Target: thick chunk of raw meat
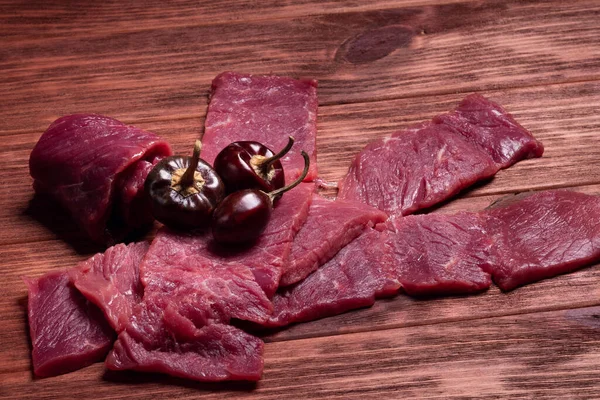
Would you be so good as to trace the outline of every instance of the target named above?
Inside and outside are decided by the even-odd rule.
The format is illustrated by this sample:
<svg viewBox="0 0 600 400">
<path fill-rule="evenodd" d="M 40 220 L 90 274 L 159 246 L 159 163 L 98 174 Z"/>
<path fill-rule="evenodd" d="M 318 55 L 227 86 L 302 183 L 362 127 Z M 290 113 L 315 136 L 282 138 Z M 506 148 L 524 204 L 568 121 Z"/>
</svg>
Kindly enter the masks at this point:
<svg viewBox="0 0 600 400">
<path fill-rule="evenodd" d="M 314 193 L 306 221 L 294 239 L 288 262 L 284 264 L 284 272 L 280 282 L 280 286 L 287 286 L 299 282 L 320 266 L 331 259 L 338 251 L 355 238 L 359 236 L 368 226 L 372 226 L 385 220 L 387 216 L 384 212 L 360 202 L 338 200 L 333 202 Z"/>
<path fill-rule="evenodd" d="M 151 164 L 155 163 L 158 159 L 171 154 L 170 146 L 154 134 L 122 123 L 112 118 L 89 114 L 63 116 L 51 124 L 41 137 L 31 153 L 29 162 L 30 170 L 36 192 L 48 194 L 60 203 L 93 241 L 108 243 L 119 239 L 132 230 L 150 223 L 152 218 L 151 214 L 140 212 L 149 208 L 138 207 L 140 199 L 137 194 L 143 187 L 143 181 Z M 146 162 L 139 167 L 137 162 Z"/>
<path fill-rule="evenodd" d="M 400 287 L 400 282 L 394 278 L 394 264 L 389 252 L 384 249 L 381 232 L 372 229 L 368 230 L 337 253 L 332 259 L 295 286 L 285 288 L 273 297 L 274 313 L 265 326 L 272 327 L 284 326 L 291 323 L 311 320 L 338 314 L 349 310 L 372 305 L 377 297 L 389 296 L 396 294 Z"/>
<path fill-rule="evenodd" d="M 317 176 L 316 149 L 316 125 L 317 109 L 316 80 L 298 80 L 286 77 L 249 75 L 226 72 L 219 75 L 213 80 L 211 97 L 206 120 L 202 157 L 212 165 L 217 154 L 230 143 L 237 141 L 257 141 L 265 145 L 275 153 L 284 148 L 289 136 L 293 136 L 296 141 L 292 149 L 281 161 L 285 172 L 286 182 L 291 182 L 301 174 L 304 166 L 304 160 L 300 153 L 302 149 L 310 155 L 311 166 L 305 181 L 311 181 Z"/>
<path fill-rule="evenodd" d="M 492 269 L 493 280 L 502 290 L 510 290 L 516 287 L 577 269 L 600 259 L 600 197 L 564 190 L 536 192 L 507 206 L 500 204 L 486 212 L 486 229 L 496 242 L 497 260 Z"/>
<path fill-rule="evenodd" d="M 49 273 L 37 279 L 25 279 L 29 291 L 28 308 L 28 319 L 33 350 L 32 354 L 34 373 L 41 377 L 58 375 L 79 369 L 101 360 L 105 357 L 114 339 L 114 333 L 99 310 L 87 301 L 71 284 L 66 270 Z"/>
<path fill-rule="evenodd" d="M 339 183 L 339 198 L 360 201 L 390 213 L 406 215 L 442 202 L 478 181 L 491 177 L 501 168 L 505 168 L 524 158 L 541 156 L 544 148 L 501 107 L 479 95 L 473 95 L 467 97 L 455 111 L 435 118 L 431 121 L 393 134 L 389 137 L 372 142 L 360 152 L 352 163 L 347 174 Z"/>
<path fill-rule="evenodd" d="M 385 224 L 379 225 L 378 229 L 387 228 L 382 234 L 386 249 L 390 249 L 394 267 L 394 275 L 400 282 L 405 293 L 415 296 L 426 295 L 460 294 L 480 292 L 489 288 L 491 281 L 489 271 L 491 263 L 496 262 L 492 256 L 493 240 L 485 231 L 482 217 L 478 214 L 462 212 L 454 215 L 440 215 L 436 214 L 390 218 Z"/>
<path fill-rule="evenodd" d="M 483 149 L 492 158 L 499 168 L 506 168 L 520 160 L 528 158 L 541 157 L 543 152 L 543 146 L 528 131 L 515 121 L 513 117 L 500 105 L 489 100 L 478 94 L 474 94 L 466 97 L 453 112 L 435 117 L 433 121 L 438 124 L 442 124 L 453 127 L 468 140 Z"/>
<path fill-rule="evenodd" d="M 138 227 L 144 227 L 152 218 L 151 201 L 144 191 L 144 185 L 147 176 L 154 166 L 161 159 L 156 157 L 151 162 L 143 160 L 138 161 L 124 172 L 119 178 L 115 186 L 118 190 L 115 192 L 115 196 L 113 212 L 111 227 L 116 225 L 130 227 L 134 229 Z"/>
<path fill-rule="evenodd" d="M 177 304 L 168 300 L 163 296 L 151 296 L 136 306 L 132 321 L 119 335 L 118 339 L 106 360 L 106 367 L 112 370 L 132 370 L 165 373 L 173 376 L 202 381 L 245 380 L 259 380 L 262 374 L 263 366 L 262 354 L 264 345 L 261 340 L 232 326 L 219 323 L 198 326 L 194 316 L 181 311 L 185 307 L 185 302 Z"/>
<path fill-rule="evenodd" d="M 69 270 L 69 277 L 77 289 L 90 301 L 100 308 L 111 325 L 117 332 L 121 331 L 131 318 L 133 306 L 141 301 L 143 296 L 143 287 L 140 280 L 139 271 L 139 266 L 150 245 L 145 242 L 127 244 L 119 244 L 108 249 L 104 253 L 100 253 L 81 263 L 76 267 Z"/>
</svg>

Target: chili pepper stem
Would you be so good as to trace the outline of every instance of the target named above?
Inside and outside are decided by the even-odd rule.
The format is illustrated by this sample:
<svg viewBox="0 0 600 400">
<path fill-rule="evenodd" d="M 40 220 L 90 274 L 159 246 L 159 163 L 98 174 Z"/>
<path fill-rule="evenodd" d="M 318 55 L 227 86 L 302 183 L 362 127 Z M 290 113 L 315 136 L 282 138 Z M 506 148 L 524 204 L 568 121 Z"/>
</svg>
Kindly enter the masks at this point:
<svg viewBox="0 0 600 400">
<path fill-rule="evenodd" d="M 310 164 L 310 160 L 308 154 L 303 150 L 300 152 L 304 159 L 305 163 L 303 171 L 300 177 L 290 184 L 281 188 L 280 188 L 268 193 L 267 194 L 272 201 L 279 196 L 288 191 L 292 189 L 301 183 L 304 179 L 307 176 Z"/>
<path fill-rule="evenodd" d="M 284 148 L 276 154 L 271 157 L 267 158 L 261 159 L 255 163 L 256 167 L 257 167 L 265 173 L 269 170 L 271 164 L 282 158 L 284 156 L 289 152 L 293 145 L 295 140 L 292 136 L 288 136 L 288 142 Z"/>
<path fill-rule="evenodd" d="M 202 143 L 200 139 L 195 141 L 193 153 L 190 164 L 182 176 L 180 182 L 181 187 L 184 188 L 190 187 L 194 185 L 194 179 L 196 170 L 199 162 L 201 149 L 202 147 Z"/>
</svg>

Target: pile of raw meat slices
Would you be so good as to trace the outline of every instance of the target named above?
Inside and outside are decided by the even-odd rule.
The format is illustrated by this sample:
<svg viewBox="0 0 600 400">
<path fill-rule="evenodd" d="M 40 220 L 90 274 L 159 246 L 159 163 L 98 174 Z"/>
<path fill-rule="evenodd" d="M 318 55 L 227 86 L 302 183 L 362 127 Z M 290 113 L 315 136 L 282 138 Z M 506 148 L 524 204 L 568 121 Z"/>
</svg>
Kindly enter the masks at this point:
<svg viewBox="0 0 600 400">
<path fill-rule="evenodd" d="M 500 106 L 477 94 L 466 97 L 453 111 L 368 144 L 357 156 L 339 184 L 339 196 L 334 202 L 316 194 L 316 82 L 279 77 L 223 73 L 214 80 L 206 123 L 203 156 L 210 164 L 221 149 L 236 140 L 256 140 L 275 150 L 284 147 L 290 134 L 297 140 L 293 150 L 283 160 L 287 181 L 296 178 L 303 165 L 301 148 L 311 155 L 311 170 L 304 183 L 286 194 L 276 207 L 264 233 L 252 248 L 225 248 L 213 243 L 211 236 L 160 229 L 151 243 L 118 244 L 66 271 L 55 271 L 36 279 L 29 279 L 29 316 L 35 375 L 48 376 L 68 372 L 103 359 L 108 369 L 159 372 L 200 381 L 257 380 L 261 378 L 263 343 L 259 338 L 237 327 L 231 320 L 248 321 L 250 326 L 279 327 L 372 305 L 377 298 L 404 293 L 408 295 L 468 294 L 486 290 L 493 280 L 503 291 L 580 267 L 600 259 L 600 198 L 560 189 L 515 197 L 482 211 L 449 215 L 429 214 L 409 215 L 433 206 L 522 159 L 542 156 L 543 147 Z M 118 237 L 113 227 L 138 226 L 147 220 L 139 191 L 150 166 L 170 152 L 169 146 L 154 135 L 101 116 L 79 115 L 62 118 L 50 127 L 32 153 L 30 163 L 36 189 L 56 196 L 95 241 Z M 57 137 L 91 135 L 110 154 L 118 153 L 118 163 L 88 153 L 55 149 Z M 60 177 L 47 172 L 60 157 L 72 164 Z M 95 176 L 84 176 L 98 161 L 106 166 Z"/>
</svg>

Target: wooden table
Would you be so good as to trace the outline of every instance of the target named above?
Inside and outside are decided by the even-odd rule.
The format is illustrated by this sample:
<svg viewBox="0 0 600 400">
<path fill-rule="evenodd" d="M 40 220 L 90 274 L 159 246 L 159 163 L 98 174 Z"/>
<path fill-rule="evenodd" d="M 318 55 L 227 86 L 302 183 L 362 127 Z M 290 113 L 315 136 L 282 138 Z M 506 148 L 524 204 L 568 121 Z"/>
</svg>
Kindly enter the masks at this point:
<svg viewBox="0 0 600 400">
<path fill-rule="evenodd" d="M 450 109 L 468 93 L 478 91 L 500 102 L 547 147 L 543 158 L 521 162 L 441 208 L 438 212 L 481 209 L 501 195 L 524 190 L 568 187 L 600 195 L 600 4 L 599 0 L 497 1 L 447 0 L 386 0 L 354 1 L 313 0 L 265 1 L 151 0 L 134 2 L 73 0 L 0 1 L 0 163 L 2 174 L 0 189 L 0 398 L 242 398 L 275 399 L 335 398 L 600 398 L 600 265 L 503 293 L 495 287 L 478 296 L 415 300 L 403 295 L 378 303 L 373 307 L 298 326 L 267 336 L 264 379 L 257 384 L 200 384 L 153 375 L 105 373 L 102 363 L 56 378 L 36 380 L 32 378 L 25 311 L 27 291 L 20 276 L 35 276 L 53 269 L 71 266 L 98 250 L 83 240 L 59 212 L 35 205 L 28 169 L 28 154 L 44 129 L 58 116 L 81 111 L 105 114 L 164 136 L 181 152 L 187 153 L 203 122 L 211 79 L 224 70 L 317 78 L 319 82 L 318 158 L 321 177 L 333 181 L 342 176 L 354 154 L 371 140 Z"/>
</svg>

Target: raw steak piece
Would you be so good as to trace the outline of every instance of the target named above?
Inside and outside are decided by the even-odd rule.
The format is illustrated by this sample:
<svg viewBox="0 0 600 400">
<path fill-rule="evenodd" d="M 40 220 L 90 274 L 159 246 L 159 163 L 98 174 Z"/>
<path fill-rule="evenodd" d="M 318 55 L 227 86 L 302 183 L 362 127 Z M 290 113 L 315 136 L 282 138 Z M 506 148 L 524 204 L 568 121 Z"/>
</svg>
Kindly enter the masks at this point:
<svg viewBox="0 0 600 400">
<path fill-rule="evenodd" d="M 284 148 L 288 140 L 288 136 L 293 136 L 296 141 L 291 151 L 281 160 L 285 172 L 286 182 L 291 182 L 301 174 L 305 163 L 299 151 L 304 150 L 309 154 L 311 163 L 310 169 L 305 181 L 311 181 L 317 176 L 316 149 L 317 83 L 313 80 L 296 80 L 291 78 L 275 76 L 261 76 L 224 72 L 213 79 L 211 96 L 206 119 L 203 152 L 202 157 L 212 165 L 217 154 L 230 143 L 237 141 L 257 141 L 265 145 L 275 153 Z"/>
<path fill-rule="evenodd" d="M 28 319 L 33 350 L 32 355 L 34 371 L 35 375 L 42 377 L 53 376 L 76 370 L 103 359 L 109 350 L 114 338 L 114 333 L 106 322 L 101 312 L 87 301 L 71 284 L 66 270 L 49 273 L 37 279 L 24 278 L 29 292 L 28 307 Z"/>
<path fill-rule="evenodd" d="M 146 241 L 127 245 L 121 244 L 108 248 L 104 253 L 99 253 L 68 271 L 70 279 L 78 290 L 90 301 L 101 309 L 110 325 L 118 332 L 122 331 L 131 318 L 133 306 L 142 300 L 143 292 L 143 287 L 140 281 L 139 266 L 150 245 Z"/>
<path fill-rule="evenodd" d="M 148 173 L 148 166 L 156 162 L 160 158 L 172 154 L 169 145 L 155 134 L 127 125 L 108 117 L 89 114 L 79 114 L 62 117 L 51 124 L 41 137 L 31 153 L 29 162 L 30 170 L 36 192 L 50 195 L 62 205 L 92 240 L 102 243 L 109 243 L 120 239 L 132 230 L 148 224 L 153 220 L 151 214 L 139 212 L 147 208 L 139 207 L 139 198 L 137 194 L 143 187 L 144 173 Z M 145 163 L 138 166 L 139 161 Z"/>
<path fill-rule="evenodd" d="M 140 160 L 122 174 L 114 187 L 121 189 L 115 193 L 115 207 L 113 210 L 113 219 L 111 226 L 123 226 L 135 228 L 147 225 L 152 218 L 151 202 L 144 192 L 144 185 L 147 176 L 154 166 L 163 157 L 156 157 L 151 161 Z"/>
<path fill-rule="evenodd" d="M 390 296 L 396 294 L 400 287 L 400 282 L 395 278 L 393 273 L 394 265 L 389 253 L 384 250 L 380 231 L 369 229 L 337 253 L 332 259 L 302 281 L 296 285 L 279 291 L 273 298 L 274 312 L 269 321 L 263 325 L 269 327 L 280 327 L 295 322 L 307 321 L 337 314 L 350 310 L 362 307 L 371 306 L 377 297 Z"/>
<path fill-rule="evenodd" d="M 242 380 L 259 380 L 262 373 L 263 365 L 262 357 L 263 341 L 227 324 L 234 318 L 259 323 L 266 321 L 272 311 L 272 304 L 256 281 L 251 267 L 235 261 L 223 261 L 222 257 L 212 256 L 206 247 L 211 235 L 196 235 L 189 233 L 177 233 L 164 228 L 157 233 L 140 267 L 140 275 L 144 288 L 144 297 L 142 302 L 134 306 L 133 316 L 120 334 L 116 343 L 106 362 L 107 368 L 117 370 L 133 370 L 164 373 L 174 376 L 203 381 Z"/>
<path fill-rule="evenodd" d="M 600 197 L 564 190 L 536 192 L 525 198 L 506 206 L 500 205 L 486 212 L 488 232 L 495 238 L 498 260 L 492 270 L 494 282 L 503 290 L 510 290 L 516 287 L 577 269 L 600 259 Z"/>
<path fill-rule="evenodd" d="M 350 201 L 331 201 L 314 193 L 306 221 L 294 239 L 290 256 L 288 262 L 284 264 L 284 272 L 280 282 L 280 286 L 287 286 L 301 281 L 321 265 L 328 261 L 343 247 L 358 236 L 368 227 L 384 221 L 387 217 L 385 213 L 375 208 L 368 206 L 363 203 Z"/>
<path fill-rule="evenodd" d="M 339 198 L 349 200 L 360 201 L 390 213 L 410 214 L 418 210 L 430 207 L 450 197 L 479 180 L 493 176 L 499 170 L 489 156 L 484 153 L 477 147 L 464 140 L 462 136 L 443 125 L 424 124 L 419 126 L 371 143 L 364 148 L 353 162 L 348 173 L 339 183 Z"/>
<path fill-rule="evenodd" d="M 515 121 L 513 117 L 500 105 L 489 100 L 478 94 L 473 94 L 466 97 L 459 105 L 454 112 L 438 116 L 433 119 L 434 123 L 452 126 L 468 140 L 483 149 L 492 158 L 499 168 L 506 168 L 523 159 L 541 157 L 543 152 L 543 146 L 528 131 Z"/>
<path fill-rule="evenodd" d="M 390 213 L 410 214 L 419 210 L 430 207 L 449 198 L 478 181 L 491 177 L 501 168 L 505 168 L 524 158 L 541 156 L 544 148 L 500 106 L 479 95 L 471 95 L 464 99 L 454 112 L 436 117 L 431 121 L 397 133 L 369 144 L 360 152 L 352 163 L 347 175 L 339 182 L 339 198 L 361 201 Z"/>
<path fill-rule="evenodd" d="M 203 325 L 212 320 L 228 322 L 231 317 L 257 322 L 264 321 L 272 311 L 272 306 L 262 289 L 256 282 L 251 269 L 243 264 L 222 262 L 220 258 L 208 257 L 198 250 L 210 235 L 196 236 L 192 234 L 176 233 L 164 228 L 156 236 L 140 268 L 142 280 L 145 292 L 144 301 L 150 296 L 154 297 L 161 296 L 175 303 L 182 301 L 197 310 L 197 314 L 205 313 L 202 321 Z"/>
<path fill-rule="evenodd" d="M 382 234 L 385 247 L 391 249 L 394 268 L 394 275 L 400 282 L 405 293 L 412 296 L 475 293 L 488 289 L 491 283 L 489 271 L 494 259 L 492 250 L 495 243 L 485 230 L 482 217 L 476 213 L 461 212 L 453 215 L 444 215 L 434 214 L 403 217 L 392 217 L 385 224 L 379 225 L 378 229 L 387 228 Z"/>
<path fill-rule="evenodd" d="M 219 323 L 197 326 L 189 315 L 183 314 L 173 302 L 169 302 L 164 296 L 152 296 L 136 306 L 132 321 L 119 335 L 118 339 L 106 360 L 106 367 L 112 370 L 132 370 L 165 373 L 173 376 L 202 381 L 245 380 L 255 381 L 261 378 L 263 367 L 262 353 L 264 345 L 260 339 L 250 335 L 235 327 Z"/>
</svg>

